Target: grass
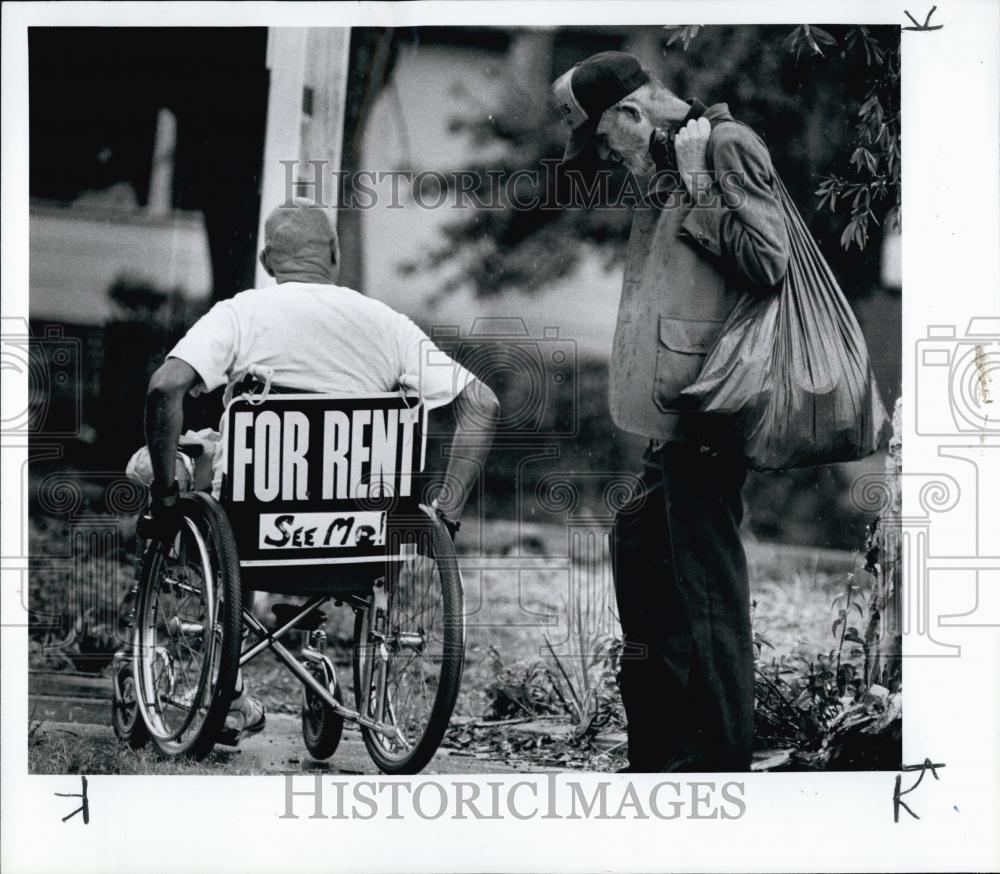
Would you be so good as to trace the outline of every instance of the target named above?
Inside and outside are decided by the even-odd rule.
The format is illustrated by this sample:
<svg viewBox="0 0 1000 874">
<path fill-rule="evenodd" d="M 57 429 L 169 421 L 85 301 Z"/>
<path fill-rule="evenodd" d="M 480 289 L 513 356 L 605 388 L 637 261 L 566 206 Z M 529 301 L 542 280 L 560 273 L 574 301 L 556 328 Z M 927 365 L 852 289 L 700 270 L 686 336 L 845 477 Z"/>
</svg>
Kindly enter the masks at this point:
<svg viewBox="0 0 1000 874">
<path fill-rule="evenodd" d="M 28 774 L 52 774 L 177 775 L 186 776 L 209 775 L 251 775 L 260 773 L 260 769 L 241 763 L 239 756 L 223 752 L 214 752 L 203 762 L 161 759 L 150 747 L 139 750 L 133 750 L 112 736 L 87 730 L 86 725 L 73 730 L 50 727 L 43 723 L 28 738 Z"/>
</svg>

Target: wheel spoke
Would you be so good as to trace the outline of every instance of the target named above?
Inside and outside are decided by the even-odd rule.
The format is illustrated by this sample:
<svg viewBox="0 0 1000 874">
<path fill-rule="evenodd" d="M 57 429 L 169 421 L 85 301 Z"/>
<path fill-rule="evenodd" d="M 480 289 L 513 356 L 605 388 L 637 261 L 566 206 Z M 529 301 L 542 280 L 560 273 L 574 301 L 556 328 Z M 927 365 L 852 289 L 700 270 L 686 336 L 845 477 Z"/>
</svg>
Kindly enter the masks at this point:
<svg viewBox="0 0 1000 874">
<path fill-rule="evenodd" d="M 388 709 L 390 716 L 389 724 L 393 725 L 396 729 L 395 739 L 403 746 L 405 752 L 409 752 L 413 748 L 400 728 L 396 719 L 394 707 L 390 696 L 388 703 Z"/>
<path fill-rule="evenodd" d="M 210 712 L 220 671 L 223 641 L 216 641 L 215 620 L 223 615 L 219 607 L 223 588 L 236 570 L 212 534 L 214 530 L 210 515 L 190 499 L 185 499 L 195 512 L 184 516 L 174 541 L 154 547 L 148 554 L 136 625 L 140 630 L 137 645 L 139 687 L 133 692 L 150 728 L 151 739 L 169 756 L 190 752 Z"/>
<path fill-rule="evenodd" d="M 406 762 L 418 747 L 434 716 L 446 648 L 442 606 L 443 591 L 440 570 L 436 561 L 427 556 L 418 555 L 417 559 L 405 565 L 390 584 L 387 592 L 385 626 L 389 630 L 387 663 L 382 667 L 384 678 L 381 699 L 382 720 L 396 729 L 392 736 L 370 731 L 365 737 L 386 753 L 385 763 Z M 368 662 L 366 649 L 360 656 L 359 670 L 372 665 L 371 680 L 366 695 L 361 696 L 378 714 L 379 694 L 378 682 L 379 662 Z"/>
</svg>

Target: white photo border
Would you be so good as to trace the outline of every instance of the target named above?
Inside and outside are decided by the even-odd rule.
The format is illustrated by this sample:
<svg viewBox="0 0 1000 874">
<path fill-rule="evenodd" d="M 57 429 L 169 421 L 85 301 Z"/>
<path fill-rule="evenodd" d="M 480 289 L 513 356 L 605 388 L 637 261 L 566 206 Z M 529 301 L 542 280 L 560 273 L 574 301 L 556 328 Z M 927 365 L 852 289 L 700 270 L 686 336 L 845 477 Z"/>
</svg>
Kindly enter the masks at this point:
<svg viewBox="0 0 1000 874">
<path fill-rule="evenodd" d="M 925 563 L 908 570 L 912 632 L 904 636 L 904 763 L 944 762 L 936 782 L 930 774 L 907 800 L 920 817 L 893 819 L 894 772 L 705 775 L 704 782 L 742 782 L 745 814 L 731 819 L 467 819 L 387 818 L 387 807 L 370 819 L 310 819 L 308 805 L 297 803 L 298 819 L 283 819 L 286 785 L 283 777 L 90 777 L 91 823 L 59 822 L 72 803 L 52 793 L 79 791 L 78 778 L 27 775 L 27 629 L 17 621 L 26 574 L 26 445 L 3 444 L 2 709 L 2 870 L 145 871 L 180 866 L 190 870 L 276 871 L 303 864 L 362 871 L 785 870 L 996 870 L 1000 865 L 1000 683 L 1000 564 L 995 535 L 1000 447 L 993 433 L 919 434 L 916 405 L 948 420 L 948 398 L 921 377 L 920 345 L 931 325 L 952 325 L 961 339 L 973 317 L 1000 317 L 1000 188 L 998 131 L 1000 6 L 991 0 L 942 3 L 929 23 L 942 29 L 902 34 L 903 278 L 904 518 L 929 521 L 906 554 Z M 28 316 L 28 140 L 27 25 L 289 26 L 587 24 L 835 23 L 910 24 L 905 8 L 921 23 L 933 4 L 907 0 L 854 2 L 552 2 L 543 3 L 5 3 L 2 24 L 2 278 L 4 318 Z M 585 786 L 633 783 L 642 798 L 660 781 L 656 775 L 573 775 L 565 775 Z M 961 484 L 961 494 L 947 511 L 928 506 L 927 484 L 943 474 Z M 522 799 L 546 792 L 548 777 L 494 776 L 477 780 L 519 784 Z M 3 390 L 12 408 L 27 395 L 27 383 L 4 374 Z"/>
</svg>

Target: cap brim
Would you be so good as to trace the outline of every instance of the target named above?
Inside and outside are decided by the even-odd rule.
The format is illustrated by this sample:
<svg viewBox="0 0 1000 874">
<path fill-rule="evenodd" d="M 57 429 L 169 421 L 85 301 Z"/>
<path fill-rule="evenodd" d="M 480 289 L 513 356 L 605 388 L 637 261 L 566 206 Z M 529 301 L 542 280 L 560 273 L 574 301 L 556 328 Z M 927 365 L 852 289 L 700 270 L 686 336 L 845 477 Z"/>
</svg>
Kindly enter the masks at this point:
<svg viewBox="0 0 1000 874">
<path fill-rule="evenodd" d="M 590 120 L 573 129 L 563 155 L 562 163 L 573 161 L 579 158 L 588 148 L 596 131 L 597 123 Z"/>
</svg>

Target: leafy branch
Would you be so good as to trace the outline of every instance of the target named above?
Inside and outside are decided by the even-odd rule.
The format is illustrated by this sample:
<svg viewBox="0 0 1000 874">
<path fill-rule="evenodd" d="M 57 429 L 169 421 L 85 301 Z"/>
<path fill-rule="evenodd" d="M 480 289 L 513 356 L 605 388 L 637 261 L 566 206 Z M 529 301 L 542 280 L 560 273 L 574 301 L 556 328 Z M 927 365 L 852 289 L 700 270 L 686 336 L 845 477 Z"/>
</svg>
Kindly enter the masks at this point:
<svg viewBox="0 0 1000 874">
<path fill-rule="evenodd" d="M 900 173 L 900 117 L 899 104 L 900 46 L 898 36 L 888 45 L 880 43 L 867 26 L 850 27 L 844 37 L 842 56 L 862 56 L 869 71 L 867 92 L 859 110 L 848 171 L 844 174 L 830 174 L 821 178 L 816 194 L 821 209 L 827 205 L 835 213 L 839 204 L 849 204 L 849 218 L 839 240 L 845 250 L 854 244 L 862 251 L 870 239 L 870 223 L 880 224 L 875 208 L 883 209 L 890 203 L 884 217 L 890 229 L 898 229 L 901 200 Z M 803 24 L 795 27 L 782 41 L 782 49 L 795 55 L 797 64 L 804 50 L 811 56 L 826 57 L 822 47 L 837 48 L 837 39 L 828 31 L 815 25 Z M 666 28 L 670 33 L 668 45 L 680 40 L 685 51 L 698 34 L 700 26 Z"/>
<path fill-rule="evenodd" d="M 803 49 L 808 48 L 813 55 L 825 56 L 819 45 L 831 47 L 836 46 L 836 39 L 827 31 L 814 25 L 802 24 L 792 30 L 783 42 L 783 48 L 789 52 L 795 52 L 797 62 Z"/>
<path fill-rule="evenodd" d="M 816 193 L 820 208 L 827 206 L 836 213 L 838 204 L 849 204 L 849 220 L 840 237 L 841 246 L 848 250 L 853 243 L 861 250 L 868 244 L 870 223 L 880 224 L 875 211 L 876 206 L 885 210 L 884 218 L 890 229 L 898 229 L 901 199 L 900 173 L 899 42 L 887 47 L 881 46 L 866 27 L 860 26 L 848 31 L 845 41 L 846 51 L 864 54 L 866 65 L 871 69 L 866 96 L 857 113 L 859 121 L 855 126 L 854 147 L 849 162 L 850 169 L 845 175 L 831 174 L 822 178 Z"/>
</svg>

